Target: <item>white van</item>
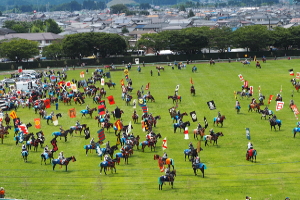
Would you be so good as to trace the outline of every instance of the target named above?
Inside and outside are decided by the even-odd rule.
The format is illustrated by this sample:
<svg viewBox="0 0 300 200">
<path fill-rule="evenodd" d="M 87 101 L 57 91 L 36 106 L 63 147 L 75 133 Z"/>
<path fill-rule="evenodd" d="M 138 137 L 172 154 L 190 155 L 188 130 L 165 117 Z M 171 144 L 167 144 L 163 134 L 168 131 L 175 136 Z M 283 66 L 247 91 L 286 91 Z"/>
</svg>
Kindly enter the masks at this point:
<svg viewBox="0 0 300 200">
<path fill-rule="evenodd" d="M 16 87 L 16 90 L 19 91 L 23 91 L 27 92 L 31 91 L 34 87 L 38 87 L 38 86 L 35 82 L 35 81 L 20 81 L 15 83 Z"/>
<path fill-rule="evenodd" d="M 21 74 L 28 74 L 35 75 L 38 73 L 34 70 L 22 70 Z"/>
</svg>

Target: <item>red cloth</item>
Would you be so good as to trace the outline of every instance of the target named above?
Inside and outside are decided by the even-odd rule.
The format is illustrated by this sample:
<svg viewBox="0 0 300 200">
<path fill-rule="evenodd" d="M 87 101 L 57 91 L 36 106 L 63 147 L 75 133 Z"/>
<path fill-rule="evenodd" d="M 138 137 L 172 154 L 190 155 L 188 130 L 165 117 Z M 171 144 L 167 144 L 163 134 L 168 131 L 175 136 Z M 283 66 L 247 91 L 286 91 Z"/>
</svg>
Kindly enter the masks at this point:
<svg viewBox="0 0 300 200">
<path fill-rule="evenodd" d="M 109 99 L 108 100 L 110 105 L 111 105 L 115 104 L 114 97 L 112 95 L 105 98 Z"/>
<path fill-rule="evenodd" d="M 51 107 L 50 103 L 50 99 L 46 99 L 45 101 L 44 99 L 44 103 L 46 108 L 50 108 Z"/>
</svg>

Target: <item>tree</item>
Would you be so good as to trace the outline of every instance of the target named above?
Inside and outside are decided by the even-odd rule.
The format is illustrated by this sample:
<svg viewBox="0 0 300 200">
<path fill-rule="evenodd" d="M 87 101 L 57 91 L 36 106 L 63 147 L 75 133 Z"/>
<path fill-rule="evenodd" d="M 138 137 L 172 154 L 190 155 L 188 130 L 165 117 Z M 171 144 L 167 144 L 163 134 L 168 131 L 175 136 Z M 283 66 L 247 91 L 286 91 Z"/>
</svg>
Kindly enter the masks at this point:
<svg viewBox="0 0 300 200">
<path fill-rule="evenodd" d="M 152 6 L 148 3 L 141 3 L 139 7 L 140 9 L 145 10 L 152 8 L 150 7 Z"/>
<path fill-rule="evenodd" d="M 222 52 L 228 47 L 232 44 L 230 37 L 232 32 L 230 28 L 228 27 L 222 27 L 218 28 L 215 28 L 211 30 L 208 30 L 207 35 L 209 39 L 209 47 L 215 47 L 221 51 Z"/>
<path fill-rule="evenodd" d="M 53 59 L 53 58 L 57 60 L 57 58 L 61 57 L 64 53 L 63 50 L 62 41 L 60 40 L 58 40 L 54 42 L 50 45 L 43 48 L 43 52 L 42 53 L 44 57 L 48 57 Z"/>
<path fill-rule="evenodd" d="M 46 21 L 45 19 L 46 29 L 45 31 L 47 32 L 51 32 L 57 34 L 62 32 L 62 30 L 58 25 L 53 19 L 47 19 Z"/>
<path fill-rule="evenodd" d="M 184 5 L 180 5 L 179 10 L 180 11 L 184 11 L 185 13 L 186 10 Z"/>
<path fill-rule="evenodd" d="M 125 34 L 123 33 L 128 33 L 129 32 L 127 28 L 126 27 L 125 25 L 122 29 L 122 33 Z"/>
<path fill-rule="evenodd" d="M 28 33 L 29 29 L 20 24 L 16 24 L 12 26 L 11 29 L 17 32 L 18 33 Z"/>
<path fill-rule="evenodd" d="M 270 43 L 269 31 L 268 30 L 266 26 L 258 25 L 252 25 L 254 26 L 250 26 L 242 27 L 236 30 L 233 34 L 233 40 L 237 46 L 244 48 L 250 48 L 252 52 L 253 51 L 258 51 L 263 48 L 266 48 Z"/>
<path fill-rule="evenodd" d="M 271 31 L 270 32 L 270 37 L 272 41 L 270 44 L 274 45 L 276 47 L 280 47 L 286 49 L 284 50 L 288 50 L 288 47 L 293 44 L 293 38 L 294 38 L 290 31 L 290 29 L 288 29 L 281 27 L 276 27 Z"/>
<path fill-rule="evenodd" d="M 193 17 L 195 16 L 194 11 L 193 13 L 192 9 L 190 9 L 188 14 L 188 18 Z"/>
<path fill-rule="evenodd" d="M 127 6 L 126 6 L 122 4 L 117 4 L 110 7 L 111 8 L 110 12 L 113 14 L 125 13 L 128 9 Z"/>
<path fill-rule="evenodd" d="M 18 62 L 22 60 L 23 59 L 28 59 L 39 54 L 38 46 L 38 42 L 32 41 L 29 40 L 16 38 L 17 39 L 15 39 L 4 41 L 0 44 L 0 52 L 3 57 L 8 57 L 9 59 L 14 60 Z"/>
</svg>

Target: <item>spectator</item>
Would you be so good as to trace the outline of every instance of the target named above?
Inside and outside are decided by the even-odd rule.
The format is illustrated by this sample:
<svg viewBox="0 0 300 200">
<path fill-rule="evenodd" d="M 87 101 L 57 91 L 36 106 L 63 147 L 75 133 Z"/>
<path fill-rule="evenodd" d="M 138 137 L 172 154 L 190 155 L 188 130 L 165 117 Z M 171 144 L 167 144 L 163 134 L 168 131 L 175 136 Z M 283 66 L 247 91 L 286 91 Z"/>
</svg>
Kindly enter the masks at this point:
<svg viewBox="0 0 300 200">
<path fill-rule="evenodd" d="M 5 196 L 5 191 L 3 187 L 1 187 L 0 190 L 0 198 L 4 198 Z"/>
</svg>

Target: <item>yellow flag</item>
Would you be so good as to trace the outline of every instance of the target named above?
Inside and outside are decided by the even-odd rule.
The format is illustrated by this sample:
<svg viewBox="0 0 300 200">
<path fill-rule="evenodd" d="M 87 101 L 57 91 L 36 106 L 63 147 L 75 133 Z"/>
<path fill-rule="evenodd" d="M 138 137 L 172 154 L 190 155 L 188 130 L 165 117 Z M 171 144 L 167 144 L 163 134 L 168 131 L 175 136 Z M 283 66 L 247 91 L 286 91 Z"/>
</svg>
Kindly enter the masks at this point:
<svg viewBox="0 0 300 200">
<path fill-rule="evenodd" d="M 9 114 L 12 119 L 18 118 L 17 117 L 17 115 L 15 111 L 13 111 Z"/>
</svg>

